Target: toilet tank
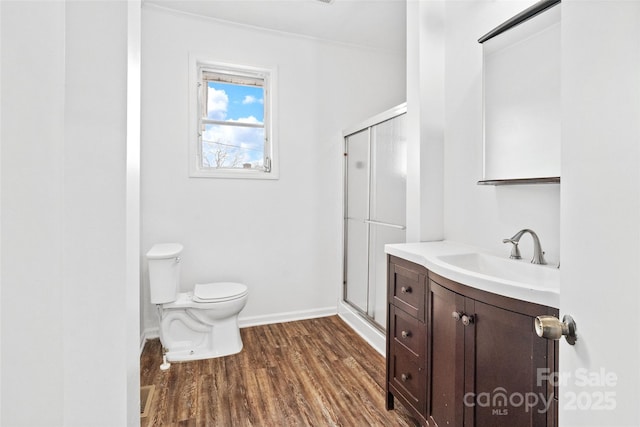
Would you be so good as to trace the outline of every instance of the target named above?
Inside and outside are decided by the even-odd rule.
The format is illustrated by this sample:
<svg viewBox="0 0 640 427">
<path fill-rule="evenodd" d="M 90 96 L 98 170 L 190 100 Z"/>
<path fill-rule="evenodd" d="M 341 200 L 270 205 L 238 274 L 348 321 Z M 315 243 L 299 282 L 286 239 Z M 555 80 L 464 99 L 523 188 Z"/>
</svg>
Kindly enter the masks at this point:
<svg viewBox="0 0 640 427">
<path fill-rule="evenodd" d="M 178 292 L 180 279 L 180 260 L 179 256 L 182 252 L 183 246 L 177 243 L 161 243 L 153 246 L 146 254 L 148 262 L 150 286 L 150 299 L 152 304 L 162 304 L 175 301 Z"/>
</svg>

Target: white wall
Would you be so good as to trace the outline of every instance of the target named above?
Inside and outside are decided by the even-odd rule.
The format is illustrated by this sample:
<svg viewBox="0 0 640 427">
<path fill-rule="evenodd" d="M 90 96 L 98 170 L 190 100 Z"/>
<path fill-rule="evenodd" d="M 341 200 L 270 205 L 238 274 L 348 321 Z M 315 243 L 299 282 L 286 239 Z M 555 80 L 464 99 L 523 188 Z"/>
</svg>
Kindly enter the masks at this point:
<svg viewBox="0 0 640 427">
<path fill-rule="evenodd" d="M 65 10 L 63 2 L 1 2 L 2 16 L 1 52 L 2 84 L 1 185 L 2 255 L 0 272 L 2 283 L 0 300 L 2 319 L 2 352 L 0 377 L 2 382 L 2 417 L 0 424 L 10 426 L 61 425 L 63 417 L 63 324 L 62 311 L 64 278 L 62 262 L 64 208 L 63 204 L 64 90 L 64 60 Z M 46 63 L 46 72 L 40 71 Z"/>
<path fill-rule="evenodd" d="M 458 1 L 446 2 L 445 59 L 445 94 L 444 193 L 444 238 L 475 245 L 506 256 L 511 249 L 502 243 L 503 238 L 510 237 L 524 227 L 532 229 L 539 235 L 548 263 L 559 262 L 560 238 L 560 185 L 543 185 L 500 187 L 480 186 L 475 183 L 482 178 L 482 49 L 477 39 L 507 19 L 531 5 L 534 1 Z M 520 247 L 524 258 L 531 258 L 533 251 L 530 235 L 522 238 Z"/>
<path fill-rule="evenodd" d="M 129 159 L 130 172 L 127 176 L 127 114 L 128 18 L 139 2 L 2 2 L 2 136 L 1 193 L 2 243 L 1 275 L 2 351 L 0 376 L 2 383 L 2 426 L 85 426 L 88 422 L 97 426 L 132 425 L 139 423 L 138 286 L 139 252 L 127 252 L 127 244 L 140 238 L 133 217 L 139 215 L 135 203 L 128 211 L 127 196 L 136 196 L 135 156 Z M 134 15 L 131 29 L 139 28 L 139 12 L 136 26 Z"/>
<path fill-rule="evenodd" d="M 634 319 L 640 297 L 640 83 L 638 76 L 640 65 L 640 3 L 625 1 L 582 1 L 562 0 L 562 124 L 562 265 L 561 314 L 572 314 L 578 326 L 578 342 L 572 347 L 561 341 L 560 371 L 568 378 L 560 393 L 560 426 L 640 426 L 640 337 Z M 617 377 L 608 384 L 585 386 L 578 376 L 581 371 L 601 380 L 601 370 Z M 597 410 L 598 402 L 604 410 Z"/>
<path fill-rule="evenodd" d="M 3 277 L 0 272 L 0 373 L 1 375 L 2 359 L 2 302 L 1 304 L 2 285 Z M 0 190 L 2 187 L 2 144 L 2 130 L 3 126 L 2 115 L 2 103 L 0 100 Z M 0 195 L 0 267 L 2 264 L 2 246 L 3 242 L 2 237 L 2 206 L 3 200 Z M 2 7 L 0 7 L 0 61 L 3 61 L 2 56 L 2 45 L 1 41 L 2 27 Z M 0 420 L 2 420 L 2 386 L 0 383 Z M 0 65 L 0 95 L 2 92 L 2 72 L 3 69 Z"/>
<path fill-rule="evenodd" d="M 441 1 L 417 2 L 407 2 L 407 128 L 408 154 L 407 177 L 407 242 L 413 242 L 435 240 L 441 240 L 444 234 L 443 199 L 443 161 L 445 116 L 444 112 L 445 94 L 445 3 Z"/>
<path fill-rule="evenodd" d="M 127 377 L 126 389 L 127 393 L 126 405 L 127 426 L 136 426 L 140 421 L 139 415 L 140 401 L 140 367 L 138 350 L 140 341 L 141 322 L 140 297 L 140 286 L 141 196 L 141 59 L 142 6 L 141 0 L 129 0 L 127 4 L 127 67 L 126 108 L 126 154 L 125 251 L 125 284 L 126 320 L 125 358 Z"/>
<path fill-rule="evenodd" d="M 288 312 L 292 317 L 336 312 L 341 279 L 342 129 L 405 101 L 405 55 L 350 47 L 287 34 L 266 31 L 173 12 L 147 5 L 143 8 L 142 189 L 142 252 L 146 252 L 154 243 L 176 241 L 184 244 L 182 271 L 183 289 L 190 289 L 195 282 L 229 280 L 245 282 L 250 288 L 249 302 L 240 317 L 242 324 L 275 321 Z M 243 180 L 188 178 L 187 106 L 188 52 L 208 53 L 215 61 L 278 68 L 278 117 L 280 180 Z M 148 275 L 143 262 L 142 300 L 145 329 L 157 327 L 155 310 L 149 302 Z"/>
</svg>

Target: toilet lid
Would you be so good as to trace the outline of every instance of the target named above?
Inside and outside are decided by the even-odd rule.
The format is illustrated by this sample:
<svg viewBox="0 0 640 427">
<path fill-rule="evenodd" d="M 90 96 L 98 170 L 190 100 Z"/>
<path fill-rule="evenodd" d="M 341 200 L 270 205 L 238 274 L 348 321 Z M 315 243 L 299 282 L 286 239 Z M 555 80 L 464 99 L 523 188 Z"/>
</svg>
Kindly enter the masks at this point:
<svg viewBox="0 0 640 427">
<path fill-rule="evenodd" d="M 201 302 L 205 302 L 220 301 L 237 298 L 247 293 L 248 289 L 246 285 L 240 283 L 230 282 L 217 282 L 219 283 L 196 284 L 194 290 L 194 295 L 193 300 Z"/>
</svg>

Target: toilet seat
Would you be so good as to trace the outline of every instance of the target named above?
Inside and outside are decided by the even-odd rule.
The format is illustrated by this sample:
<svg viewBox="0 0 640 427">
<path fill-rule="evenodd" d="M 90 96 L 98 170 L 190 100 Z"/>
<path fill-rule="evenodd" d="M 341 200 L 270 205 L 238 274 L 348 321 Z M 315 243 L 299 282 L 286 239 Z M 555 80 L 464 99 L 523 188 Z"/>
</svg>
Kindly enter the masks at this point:
<svg viewBox="0 0 640 427">
<path fill-rule="evenodd" d="M 246 285 L 240 283 L 230 282 L 218 282 L 216 283 L 196 284 L 193 293 L 193 301 L 203 303 L 222 302 L 236 299 L 242 297 L 248 293 L 248 289 Z"/>
</svg>

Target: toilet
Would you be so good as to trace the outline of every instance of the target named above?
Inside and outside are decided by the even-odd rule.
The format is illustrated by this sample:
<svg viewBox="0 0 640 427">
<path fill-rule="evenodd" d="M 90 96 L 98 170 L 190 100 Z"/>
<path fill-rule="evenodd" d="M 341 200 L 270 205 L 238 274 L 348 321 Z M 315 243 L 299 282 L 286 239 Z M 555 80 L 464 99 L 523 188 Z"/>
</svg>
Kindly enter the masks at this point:
<svg viewBox="0 0 640 427">
<path fill-rule="evenodd" d="M 213 358 L 235 354 L 241 351 L 243 346 L 238 325 L 238 315 L 246 304 L 248 297 L 248 287 L 242 283 L 226 282 L 195 284 L 193 291 L 179 292 L 181 256 L 183 245 L 176 243 L 161 243 L 153 246 L 145 255 L 148 261 L 151 302 L 157 306 L 160 319 L 160 337 L 167 360 L 177 362 Z"/>
</svg>

